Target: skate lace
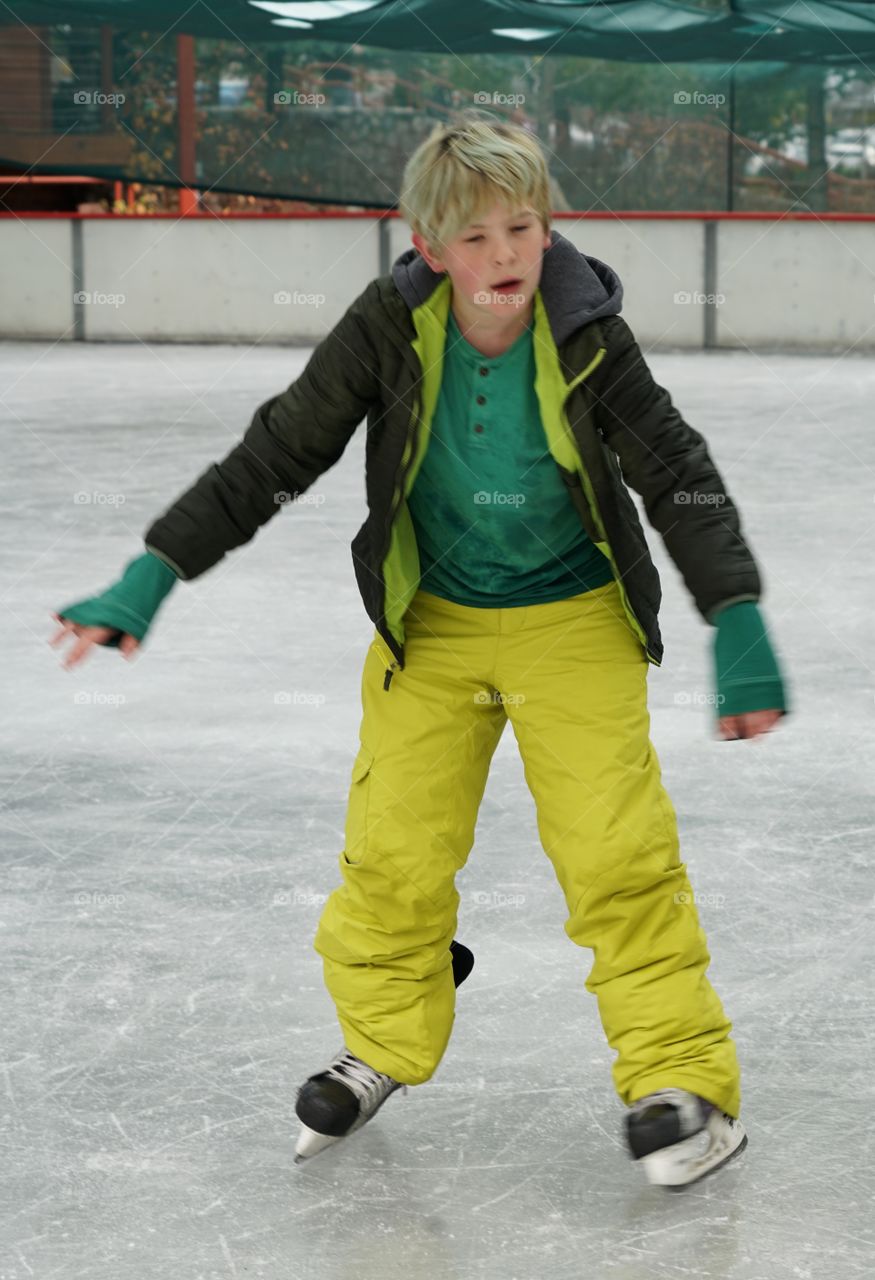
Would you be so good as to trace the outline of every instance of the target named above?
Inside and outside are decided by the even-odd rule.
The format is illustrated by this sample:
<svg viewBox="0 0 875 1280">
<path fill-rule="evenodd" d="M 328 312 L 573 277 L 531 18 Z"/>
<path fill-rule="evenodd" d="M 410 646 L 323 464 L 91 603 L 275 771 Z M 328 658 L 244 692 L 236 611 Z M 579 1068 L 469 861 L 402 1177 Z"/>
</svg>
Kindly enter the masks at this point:
<svg viewBox="0 0 875 1280">
<path fill-rule="evenodd" d="M 348 1087 L 368 1106 L 377 1102 L 398 1084 L 393 1078 L 370 1067 L 347 1050 L 342 1050 L 326 1070 L 325 1074 L 339 1081 Z"/>
<path fill-rule="evenodd" d="M 633 1103 L 631 1109 L 636 1114 L 650 1106 L 662 1104 L 676 1107 L 681 1113 L 682 1132 L 694 1132 L 700 1125 L 703 1117 L 707 1112 L 709 1105 L 693 1093 L 676 1087 L 668 1087 L 651 1093 Z"/>
</svg>

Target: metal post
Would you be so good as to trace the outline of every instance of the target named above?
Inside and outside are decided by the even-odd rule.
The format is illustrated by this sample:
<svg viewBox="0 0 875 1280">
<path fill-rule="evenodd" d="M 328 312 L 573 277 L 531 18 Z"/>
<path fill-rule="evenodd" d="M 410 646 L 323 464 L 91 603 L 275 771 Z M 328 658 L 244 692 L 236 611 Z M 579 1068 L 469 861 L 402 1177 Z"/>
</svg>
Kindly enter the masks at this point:
<svg viewBox="0 0 875 1280">
<path fill-rule="evenodd" d="M 105 96 L 100 111 L 101 128 L 109 133 L 116 125 L 116 109 L 113 103 L 105 100 L 114 93 L 113 40 L 113 27 L 103 23 L 100 27 L 100 91 Z"/>
<path fill-rule="evenodd" d="M 703 309 L 703 345 L 705 349 L 714 348 L 718 345 L 717 338 L 717 230 L 718 224 L 716 219 L 706 219 L 704 227 L 704 259 L 703 266 L 705 301 Z M 712 302 L 706 300 L 711 297 L 716 299 Z"/>
<path fill-rule="evenodd" d="M 384 216 L 380 216 L 378 222 L 378 271 L 381 276 L 389 273 L 391 269 L 390 248 L 390 220 Z"/>
<path fill-rule="evenodd" d="M 734 166 L 736 123 L 736 75 L 734 66 L 730 71 L 729 86 L 729 116 L 727 168 L 727 197 L 726 206 L 728 211 L 732 211 L 734 207 L 734 189 L 735 183 Z"/>
<path fill-rule="evenodd" d="M 285 50 L 283 44 L 271 46 L 266 58 L 265 94 L 264 109 L 269 115 L 276 112 L 275 94 L 283 90 L 284 56 Z"/>
<path fill-rule="evenodd" d="M 83 288 L 84 282 L 83 224 L 80 218 L 74 216 L 71 220 L 71 259 L 73 294 L 73 330 L 72 337 L 74 341 L 86 341 L 86 296 Z"/>
<path fill-rule="evenodd" d="M 829 166 L 826 153 L 825 71 L 820 65 L 805 68 L 806 81 L 808 148 L 808 171 L 805 179 L 808 190 L 804 200 L 811 211 L 826 211 L 829 206 Z"/>
</svg>

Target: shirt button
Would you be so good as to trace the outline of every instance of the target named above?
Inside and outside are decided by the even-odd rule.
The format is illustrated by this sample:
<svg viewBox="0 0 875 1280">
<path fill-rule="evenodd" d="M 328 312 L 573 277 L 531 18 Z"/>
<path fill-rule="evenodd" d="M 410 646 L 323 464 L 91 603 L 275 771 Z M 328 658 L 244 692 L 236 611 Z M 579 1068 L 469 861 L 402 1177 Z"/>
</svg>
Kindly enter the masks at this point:
<svg viewBox="0 0 875 1280">
<path fill-rule="evenodd" d="M 482 405 L 486 403 L 486 397 L 482 395 L 478 395 L 476 398 L 476 402 L 478 405 Z"/>
<path fill-rule="evenodd" d="M 475 432 L 481 433 L 484 429 L 482 424 L 475 424 L 474 428 Z"/>
<path fill-rule="evenodd" d="M 480 376 L 484 376 L 489 373 L 489 369 L 484 366 L 479 368 Z"/>
</svg>

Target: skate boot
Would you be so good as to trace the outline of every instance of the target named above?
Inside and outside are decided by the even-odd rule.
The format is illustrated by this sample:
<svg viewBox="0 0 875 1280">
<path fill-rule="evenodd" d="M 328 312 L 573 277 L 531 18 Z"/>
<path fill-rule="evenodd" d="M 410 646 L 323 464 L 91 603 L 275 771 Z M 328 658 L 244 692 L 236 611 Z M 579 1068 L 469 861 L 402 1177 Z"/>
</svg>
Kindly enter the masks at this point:
<svg viewBox="0 0 875 1280">
<path fill-rule="evenodd" d="M 474 957 L 469 948 L 454 940 L 450 945 L 454 983 L 457 989 L 470 973 L 474 965 Z"/>
<path fill-rule="evenodd" d="M 296 1103 L 296 1114 L 303 1124 L 296 1147 L 295 1162 L 300 1163 L 359 1129 L 373 1117 L 391 1093 L 400 1088 L 406 1093 L 407 1086 L 372 1068 L 354 1055 L 344 1045 L 327 1068 L 311 1077 L 300 1087 Z"/>
<path fill-rule="evenodd" d="M 399 1088 L 406 1094 L 407 1086 L 372 1068 L 349 1052 L 345 1046 L 326 1069 L 309 1078 L 299 1090 L 296 1106 L 296 1113 L 303 1127 L 296 1146 L 296 1163 L 300 1163 L 362 1127 L 376 1112 L 390 1094 Z M 474 964 L 473 954 L 468 948 L 454 940 L 450 945 L 454 983 L 457 988 L 470 973 Z"/>
<path fill-rule="evenodd" d="M 740 1120 L 731 1117 L 709 1102 L 694 1094 L 678 1087 L 658 1090 L 635 1102 L 626 1117 L 626 1136 L 632 1158 L 641 1163 L 649 1183 L 675 1190 L 681 1189 L 720 1167 L 747 1146 L 747 1136 Z"/>
</svg>

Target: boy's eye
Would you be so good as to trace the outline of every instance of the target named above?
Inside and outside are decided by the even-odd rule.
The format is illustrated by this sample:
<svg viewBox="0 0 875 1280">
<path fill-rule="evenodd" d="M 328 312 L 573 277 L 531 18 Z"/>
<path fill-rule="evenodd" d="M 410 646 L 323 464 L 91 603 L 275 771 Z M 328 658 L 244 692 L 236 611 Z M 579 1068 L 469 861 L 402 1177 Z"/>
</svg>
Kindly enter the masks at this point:
<svg viewBox="0 0 875 1280">
<path fill-rule="evenodd" d="M 529 227 L 529 223 L 524 225 L 518 226 L 512 228 L 513 231 L 526 231 Z M 482 239 L 482 235 L 477 235 L 468 239 L 466 242 L 471 243 L 475 242 L 478 240 Z"/>
</svg>

